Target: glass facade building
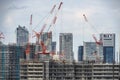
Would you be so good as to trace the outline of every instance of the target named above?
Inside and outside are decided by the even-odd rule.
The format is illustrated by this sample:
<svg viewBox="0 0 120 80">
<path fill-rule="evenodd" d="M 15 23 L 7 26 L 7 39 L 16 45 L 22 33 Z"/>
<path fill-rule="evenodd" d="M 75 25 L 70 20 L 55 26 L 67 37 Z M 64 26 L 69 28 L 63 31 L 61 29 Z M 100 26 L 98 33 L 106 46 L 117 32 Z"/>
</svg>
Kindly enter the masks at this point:
<svg viewBox="0 0 120 80">
<path fill-rule="evenodd" d="M 115 58 L 114 49 L 113 47 L 104 47 L 103 50 L 104 55 L 103 53 L 104 57 L 104 62 L 107 63 L 113 63 Z"/>
<path fill-rule="evenodd" d="M 104 61 L 102 62 L 107 63 L 111 63 L 115 62 L 115 34 L 100 34 L 100 37 L 103 43 L 103 51 Z"/>
<path fill-rule="evenodd" d="M 78 61 L 83 61 L 83 53 L 84 55 L 83 50 L 83 46 L 79 46 L 78 49 Z"/>
<path fill-rule="evenodd" d="M 16 38 L 17 45 L 23 46 L 24 45 L 27 43 L 28 43 L 29 36 L 29 32 L 28 31 L 25 27 L 26 26 L 22 27 L 21 28 L 20 24 L 16 30 L 16 36 L 17 40 Z"/>
</svg>

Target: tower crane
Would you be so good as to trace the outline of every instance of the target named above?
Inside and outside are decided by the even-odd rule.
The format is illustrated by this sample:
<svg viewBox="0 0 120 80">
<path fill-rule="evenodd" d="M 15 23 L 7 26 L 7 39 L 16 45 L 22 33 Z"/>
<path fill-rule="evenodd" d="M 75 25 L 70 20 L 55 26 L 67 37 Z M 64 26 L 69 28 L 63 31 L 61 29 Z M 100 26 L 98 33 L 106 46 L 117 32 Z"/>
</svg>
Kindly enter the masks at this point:
<svg viewBox="0 0 120 80">
<path fill-rule="evenodd" d="M 101 39 L 98 41 L 94 34 L 92 35 L 97 45 L 102 45 L 102 40 Z"/>
<path fill-rule="evenodd" d="M 30 33 L 28 36 L 28 42 L 26 46 L 25 52 L 26 56 L 26 60 L 29 60 L 30 50 L 30 41 L 29 41 L 31 37 Z M 30 24 L 28 25 L 32 26 L 32 13 L 30 16 Z"/>
<path fill-rule="evenodd" d="M 47 52 L 47 47 L 50 41 L 51 36 L 52 32 L 50 31 L 49 31 L 51 27 L 55 25 L 57 18 L 58 11 L 59 11 L 63 3 L 64 2 L 60 2 L 59 6 L 54 16 L 53 17 L 53 18 L 47 31 L 48 35 L 48 38 L 45 42 L 40 39 L 42 38 L 40 38 L 43 33 L 43 32 L 45 29 L 47 25 L 47 23 L 44 24 L 40 32 L 36 32 L 35 30 L 32 31 L 36 34 L 32 37 L 36 37 L 37 41 L 36 39 L 36 48 L 35 52 L 36 54 L 34 55 L 40 54 L 38 53 L 43 54 L 48 54 L 49 53 L 50 54 L 52 52 L 48 51 Z M 53 13 L 56 7 L 56 5 L 54 5 L 50 12 L 50 14 L 54 14 Z M 40 45 L 42 49 L 42 50 L 40 53 L 38 48 L 40 47 L 38 46 Z M 47 18 L 48 20 L 48 17 Z"/>
<path fill-rule="evenodd" d="M 100 55 L 99 48 L 102 44 L 102 40 L 101 39 L 99 40 L 98 41 L 94 34 L 92 36 L 95 41 L 97 48 L 97 49 L 98 50 L 94 51 L 93 56 L 95 56 L 97 61 L 100 62 L 100 56 L 99 53 Z M 97 32 L 96 28 L 91 24 L 89 22 L 85 14 L 83 14 L 83 15 L 85 22 L 87 22 L 91 27 L 92 28 Z"/>
</svg>

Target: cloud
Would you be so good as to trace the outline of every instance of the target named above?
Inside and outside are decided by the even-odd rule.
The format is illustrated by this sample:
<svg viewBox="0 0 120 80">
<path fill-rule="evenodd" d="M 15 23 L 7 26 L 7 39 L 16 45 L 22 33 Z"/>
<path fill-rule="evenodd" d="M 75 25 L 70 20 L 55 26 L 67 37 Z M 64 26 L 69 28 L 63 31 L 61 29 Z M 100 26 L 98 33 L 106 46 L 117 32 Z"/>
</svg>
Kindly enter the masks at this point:
<svg viewBox="0 0 120 80">
<path fill-rule="evenodd" d="M 25 9 L 28 7 L 26 6 L 17 6 L 13 5 L 8 8 L 10 10 L 14 10 Z"/>
</svg>

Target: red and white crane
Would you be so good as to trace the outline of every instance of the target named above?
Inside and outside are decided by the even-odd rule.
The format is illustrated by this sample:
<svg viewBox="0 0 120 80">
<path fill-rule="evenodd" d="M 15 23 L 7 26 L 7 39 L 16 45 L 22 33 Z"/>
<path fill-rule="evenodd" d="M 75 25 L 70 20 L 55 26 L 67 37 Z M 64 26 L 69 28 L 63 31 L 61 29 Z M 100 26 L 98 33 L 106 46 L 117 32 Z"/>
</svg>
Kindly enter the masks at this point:
<svg viewBox="0 0 120 80">
<path fill-rule="evenodd" d="M 94 34 L 92 36 L 95 41 L 97 50 L 94 51 L 93 56 L 95 56 L 97 61 L 100 62 L 101 58 L 100 60 L 100 53 L 99 49 L 102 44 L 102 40 L 101 39 L 99 40 L 98 41 Z M 89 22 L 85 14 L 83 14 L 83 15 L 85 22 L 89 24 L 91 28 L 95 30 L 97 32 L 96 28 L 91 24 Z"/>
</svg>

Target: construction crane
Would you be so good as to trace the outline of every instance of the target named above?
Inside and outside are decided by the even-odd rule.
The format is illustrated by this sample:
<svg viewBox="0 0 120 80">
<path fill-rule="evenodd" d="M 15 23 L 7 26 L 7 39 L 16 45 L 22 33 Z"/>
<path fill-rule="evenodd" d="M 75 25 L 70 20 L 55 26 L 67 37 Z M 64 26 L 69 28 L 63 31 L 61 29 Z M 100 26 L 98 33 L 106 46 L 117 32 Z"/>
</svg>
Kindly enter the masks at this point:
<svg viewBox="0 0 120 80">
<path fill-rule="evenodd" d="M 31 35 L 29 33 L 28 38 L 28 42 L 26 46 L 25 52 L 26 56 L 26 60 L 29 60 L 30 54 L 30 41 Z M 30 16 L 30 24 L 28 25 L 32 26 L 32 13 Z M 30 29 L 31 30 L 31 26 Z M 32 31 L 30 31 L 30 32 L 31 32 Z"/>
<path fill-rule="evenodd" d="M 58 13 L 60 10 L 63 3 L 64 2 L 60 2 L 60 3 L 56 12 L 54 16 L 48 29 L 48 32 L 50 28 L 55 25 L 55 24 L 57 20 Z"/>
<path fill-rule="evenodd" d="M 102 45 L 102 40 L 101 39 L 98 41 L 94 34 L 92 35 L 97 45 Z"/>
<path fill-rule="evenodd" d="M 41 36 L 47 24 L 44 24 L 40 32 L 37 32 L 33 30 L 33 32 L 36 34 L 32 37 L 36 37 L 36 44 L 39 44 L 40 40 L 40 36 Z"/>
<path fill-rule="evenodd" d="M 50 54 L 52 52 L 48 51 L 47 52 L 47 47 L 50 41 L 50 37 L 52 33 L 53 32 L 49 31 L 51 27 L 55 25 L 57 19 L 57 15 L 59 10 L 60 10 L 62 4 L 63 4 L 61 1 L 58 8 L 58 12 L 57 10 L 54 17 L 53 18 L 47 31 L 48 35 L 48 39 L 44 42 L 45 41 L 40 40 L 40 38 L 47 25 L 47 23 L 44 24 L 40 32 L 36 32 L 35 30 L 32 31 L 36 34 L 32 37 L 36 37 L 37 41 L 36 39 L 36 53 L 35 51 L 36 55 L 40 53 L 41 54 L 48 54 L 49 53 Z M 54 5 L 50 12 L 50 14 L 54 14 L 53 13 L 56 7 L 56 5 Z M 42 51 L 39 51 L 38 47 L 40 46 L 38 45 L 39 43 L 42 49 Z M 48 17 L 47 18 L 48 20 Z"/>
<path fill-rule="evenodd" d="M 102 44 L 102 40 L 101 39 L 99 40 L 98 41 L 94 34 L 92 36 L 95 41 L 97 48 L 98 49 L 94 51 L 93 56 L 95 56 L 97 61 L 100 62 L 100 56 L 99 53 L 100 55 L 99 48 Z M 96 28 L 91 24 L 89 22 L 85 14 L 83 14 L 83 15 L 85 22 L 89 24 L 92 29 L 93 29 L 97 32 Z"/>
</svg>

